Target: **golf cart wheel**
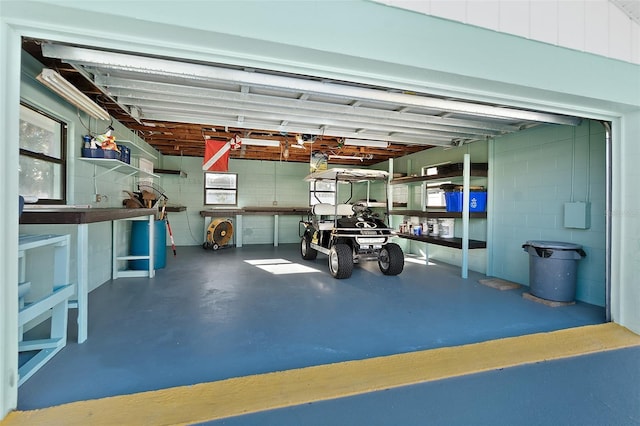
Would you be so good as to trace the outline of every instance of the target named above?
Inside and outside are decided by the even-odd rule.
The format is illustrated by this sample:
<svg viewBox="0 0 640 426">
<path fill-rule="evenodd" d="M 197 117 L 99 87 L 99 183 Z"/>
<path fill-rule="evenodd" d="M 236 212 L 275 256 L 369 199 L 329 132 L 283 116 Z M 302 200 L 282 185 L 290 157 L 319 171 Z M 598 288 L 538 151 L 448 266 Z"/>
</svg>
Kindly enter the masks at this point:
<svg viewBox="0 0 640 426">
<path fill-rule="evenodd" d="M 218 250 L 220 248 L 219 244 L 215 243 L 212 244 L 212 249 L 214 250 Z"/>
<path fill-rule="evenodd" d="M 404 255 L 400 246 L 394 243 L 388 243 L 381 249 L 378 260 L 379 267 L 382 273 L 386 275 L 398 275 L 403 271 L 404 263 Z"/>
<path fill-rule="evenodd" d="M 317 255 L 317 250 L 311 248 L 310 234 L 306 233 L 302 236 L 300 249 L 301 255 L 304 260 L 312 260 L 316 259 Z"/>
<path fill-rule="evenodd" d="M 348 278 L 351 276 L 353 269 L 353 257 L 351 248 L 347 244 L 341 243 L 331 247 L 329 255 L 329 267 L 331 275 L 335 278 L 339 279 Z"/>
<path fill-rule="evenodd" d="M 210 243 L 208 242 L 204 242 L 202 245 L 203 249 L 209 249 L 210 247 Z"/>
</svg>

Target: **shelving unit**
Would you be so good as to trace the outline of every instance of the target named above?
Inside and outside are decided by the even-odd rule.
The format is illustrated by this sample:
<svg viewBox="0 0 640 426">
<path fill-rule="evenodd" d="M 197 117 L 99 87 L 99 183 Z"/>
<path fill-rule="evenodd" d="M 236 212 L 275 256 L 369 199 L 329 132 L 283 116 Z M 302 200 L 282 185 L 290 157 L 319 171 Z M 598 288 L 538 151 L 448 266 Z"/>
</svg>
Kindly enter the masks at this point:
<svg viewBox="0 0 640 426">
<path fill-rule="evenodd" d="M 20 235 L 19 240 L 19 254 L 18 258 L 19 266 L 19 310 L 18 317 L 19 335 L 18 352 L 36 352 L 32 357 L 19 367 L 19 380 L 17 384 L 21 385 L 66 345 L 69 300 L 73 295 L 75 286 L 69 282 L 69 270 L 70 236 L 66 235 Z M 26 262 L 28 250 L 51 246 L 54 251 L 52 270 L 52 284 L 51 289 L 48 293 L 36 300 L 25 302 L 25 298 L 32 289 L 31 283 L 26 281 Z M 44 339 L 23 340 L 23 333 L 30 322 L 37 321 L 29 325 L 33 327 L 51 317 L 49 337 Z"/>
<path fill-rule="evenodd" d="M 154 253 L 155 243 L 154 229 L 155 215 L 125 218 L 113 221 L 112 240 L 113 248 L 112 271 L 112 278 L 115 279 L 123 277 L 146 277 L 153 278 L 155 275 L 155 266 Z M 148 220 L 149 224 L 148 243 L 149 251 L 149 255 L 125 255 L 121 256 L 117 255 L 117 245 L 118 227 L 124 220 Z M 148 260 L 148 270 L 139 270 L 119 269 L 119 262 L 131 260 Z"/>
<path fill-rule="evenodd" d="M 426 205 L 422 210 L 400 209 L 389 210 L 391 215 L 416 216 L 422 218 L 445 218 L 462 219 L 463 225 L 463 238 L 443 238 L 432 236 L 418 236 L 406 233 L 398 233 L 399 237 L 414 241 L 445 246 L 462 250 L 462 278 L 468 278 L 468 249 L 483 249 L 487 247 L 486 241 L 473 240 L 469 239 L 469 219 L 486 219 L 486 212 L 469 212 L 468 205 L 463 207 L 463 212 L 449 212 L 441 210 L 429 210 Z M 465 154 L 462 166 L 454 165 L 443 166 L 444 171 L 438 170 L 437 174 L 418 176 L 411 176 L 393 179 L 389 184 L 393 185 L 408 185 L 462 178 L 464 198 L 468 200 L 471 177 L 486 178 L 488 174 L 487 163 L 471 163 L 469 154 Z M 427 190 L 423 187 L 422 192 Z M 421 201 L 422 205 L 427 204 Z"/>
</svg>

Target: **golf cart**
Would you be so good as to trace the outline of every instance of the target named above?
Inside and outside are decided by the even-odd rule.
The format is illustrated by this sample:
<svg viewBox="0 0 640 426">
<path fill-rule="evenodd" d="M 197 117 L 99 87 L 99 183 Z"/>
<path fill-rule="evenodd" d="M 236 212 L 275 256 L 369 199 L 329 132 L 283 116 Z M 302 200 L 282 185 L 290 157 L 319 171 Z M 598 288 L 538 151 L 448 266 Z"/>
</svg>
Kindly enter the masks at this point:
<svg viewBox="0 0 640 426">
<path fill-rule="evenodd" d="M 384 209 L 385 219 L 388 214 L 387 203 L 370 200 L 370 183 L 377 181 L 382 182 L 385 186 L 384 194 L 386 199 L 386 182 L 389 174 L 379 170 L 333 168 L 312 173 L 304 179 L 311 182 L 312 206 L 310 215 L 306 221 L 301 221 L 301 255 L 304 260 L 314 260 L 319 252 L 329 256 L 329 269 L 332 276 L 338 279 L 351 277 L 354 264 L 362 261 L 377 260 L 380 269 L 384 275 L 397 275 L 402 272 L 404 265 L 404 254 L 399 245 L 391 242 L 392 231 L 374 210 Z M 366 197 L 353 202 L 355 185 L 361 183 L 366 186 Z M 350 187 L 348 197 L 344 203 L 339 202 L 338 184 L 346 184 Z M 333 197 L 331 201 L 327 196 Z"/>
</svg>

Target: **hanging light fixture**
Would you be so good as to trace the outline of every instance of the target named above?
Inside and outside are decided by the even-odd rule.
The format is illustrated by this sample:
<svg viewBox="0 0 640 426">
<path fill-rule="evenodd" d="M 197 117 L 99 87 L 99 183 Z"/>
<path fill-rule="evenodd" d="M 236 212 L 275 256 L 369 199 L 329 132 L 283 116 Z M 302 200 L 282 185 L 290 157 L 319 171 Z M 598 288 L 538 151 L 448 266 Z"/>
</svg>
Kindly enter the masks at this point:
<svg viewBox="0 0 640 426">
<path fill-rule="evenodd" d="M 105 120 L 110 120 L 110 115 L 103 108 L 99 106 L 92 100 L 54 70 L 47 68 L 43 68 L 42 72 L 36 77 L 36 79 L 75 106 L 96 119 Z"/>
<path fill-rule="evenodd" d="M 358 161 L 362 162 L 365 160 L 369 160 L 373 159 L 373 155 L 371 154 L 359 156 L 353 155 L 338 155 L 330 154 L 328 159 L 334 159 L 355 160 L 360 160 Z"/>
<path fill-rule="evenodd" d="M 345 145 L 356 146 L 366 147 L 387 148 L 388 146 L 388 142 L 380 140 L 353 139 L 345 139 L 344 142 Z"/>
<path fill-rule="evenodd" d="M 279 147 L 280 145 L 280 141 L 278 140 L 263 139 L 241 138 L 241 143 L 242 145 L 246 145 L 270 147 Z"/>
</svg>

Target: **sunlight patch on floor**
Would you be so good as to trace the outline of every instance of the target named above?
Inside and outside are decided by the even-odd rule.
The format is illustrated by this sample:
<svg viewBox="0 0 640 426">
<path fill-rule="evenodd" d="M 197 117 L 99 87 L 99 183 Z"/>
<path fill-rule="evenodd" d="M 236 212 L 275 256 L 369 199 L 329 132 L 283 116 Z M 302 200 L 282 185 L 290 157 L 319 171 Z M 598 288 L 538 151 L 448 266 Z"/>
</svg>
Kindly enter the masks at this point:
<svg viewBox="0 0 640 426">
<path fill-rule="evenodd" d="M 405 256 L 405 262 L 413 263 L 421 265 L 426 265 L 426 260 L 424 256 L 423 257 Z M 437 265 L 433 262 L 429 261 L 428 265 Z"/>
<path fill-rule="evenodd" d="M 289 274 L 310 273 L 315 273 L 321 271 L 296 263 L 294 263 L 285 259 L 257 259 L 253 260 L 245 260 L 245 262 L 250 264 L 275 275 Z"/>
</svg>

